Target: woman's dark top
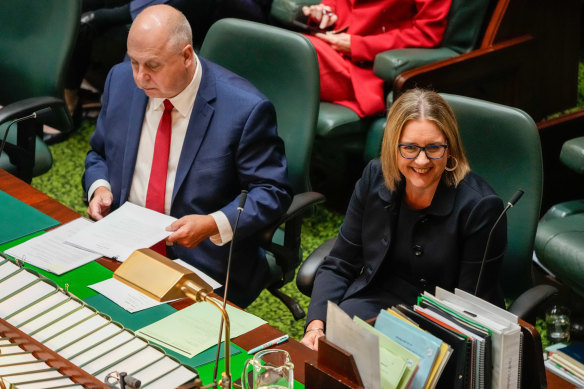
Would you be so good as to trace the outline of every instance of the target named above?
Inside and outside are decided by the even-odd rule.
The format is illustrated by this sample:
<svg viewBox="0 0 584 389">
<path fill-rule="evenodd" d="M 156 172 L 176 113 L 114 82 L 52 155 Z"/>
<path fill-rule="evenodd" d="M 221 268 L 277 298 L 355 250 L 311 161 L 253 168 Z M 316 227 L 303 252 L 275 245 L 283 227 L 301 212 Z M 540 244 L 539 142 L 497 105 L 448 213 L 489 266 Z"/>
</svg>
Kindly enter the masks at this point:
<svg viewBox="0 0 584 389">
<path fill-rule="evenodd" d="M 489 232 L 503 209 L 503 203 L 490 186 L 479 176 L 471 172 L 455 187 L 446 185 L 443 179 L 439 184 L 430 206 L 421 210 L 410 209 L 403 200 L 404 179 L 396 191 L 390 192 L 385 185 L 379 159 L 369 162 L 355 188 L 335 245 L 317 272 L 308 312 L 306 324 L 315 319 L 326 320 L 326 306 L 329 299 L 343 308 L 343 302 L 351 302 L 346 310 L 356 310 L 348 314 L 366 314 L 370 311 L 359 309 L 360 305 L 375 304 L 377 310 L 401 303 L 414 304 L 418 295 L 425 290 L 433 293 L 436 286 L 452 291 L 455 287 L 474 293 Z M 499 268 L 507 242 L 506 218 L 502 219 L 493 233 L 478 296 L 502 307 L 503 301 L 498 280 Z"/>
</svg>

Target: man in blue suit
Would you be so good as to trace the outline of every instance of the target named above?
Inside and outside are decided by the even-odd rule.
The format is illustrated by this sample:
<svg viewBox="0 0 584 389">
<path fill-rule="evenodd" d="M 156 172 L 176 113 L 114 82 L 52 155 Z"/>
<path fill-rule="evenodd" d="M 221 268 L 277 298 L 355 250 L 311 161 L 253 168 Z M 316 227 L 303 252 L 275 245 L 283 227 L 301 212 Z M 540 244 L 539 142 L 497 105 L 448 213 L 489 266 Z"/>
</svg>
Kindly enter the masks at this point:
<svg viewBox="0 0 584 389">
<path fill-rule="evenodd" d="M 150 189 L 158 180 L 150 180 L 151 173 L 161 164 L 152 162 L 158 151 L 157 132 L 166 107 L 171 116 L 170 145 L 163 198 L 164 212 L 179 219 L 166 229 L 173 232 L 167 239 L 167 256 L 181 258 L 205 272 L 218 281 L 224 284 L 230 242 L 237 213 L 238 198 L 242 190 L 248 190 L 247 201 L 239 221 L 236 241 L 234 246 L 228 299 L 243 307 L 249 305 L 262 290 L 268 277 L 268 265 L 257 238 L 258 232 L 278 219 L 287 209 L 291 201 L 291 190 L 287 180 L 287 167 L 282 140 L 277 136 L 275 112 L 271 103 L 248 82 L 219 66 L 196 56 L 192 47 L 192 31 L 184 15 L 169 5 L 155 5 L 144 10 L 133 23 L 128 36 L 128 55 L 132 61 L 116 65 L 109 73 L 104 90 L 102 107 L 95 132 L 90 141 L 91 148 L 86 158 L 83 182 L 90 200 L 88 214 L 97 221 L 127 201 L 146 207 Z"/>
</svg>

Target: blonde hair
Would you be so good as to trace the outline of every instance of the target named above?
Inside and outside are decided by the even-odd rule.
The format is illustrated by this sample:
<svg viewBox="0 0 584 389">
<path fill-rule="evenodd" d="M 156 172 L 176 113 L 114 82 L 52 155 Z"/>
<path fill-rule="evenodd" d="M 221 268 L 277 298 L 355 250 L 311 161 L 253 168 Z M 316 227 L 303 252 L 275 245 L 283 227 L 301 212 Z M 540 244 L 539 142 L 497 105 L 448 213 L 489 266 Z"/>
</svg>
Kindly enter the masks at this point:
<svg viewBox="0 0 584 389">
<path fill-rule="evenodd" d="M 445 170 L 443 174 L 447 185 L 456 186 L 466 175 L 471 170 L 463 148 L 455 116 L 450 106 L 440 95 L 432 91 L 420 89 L 411 89 L 402 94 L 392 105 L 387 118 L 382 144 L 381 155 L 381 162 L 385 183 L 389 190 L 394 191 L 402 179 L 397 163 L 397 158 L 400 158 L 398 146 L 403 129 L 410 120 L 428 120 L 434 123 L 445 135 L 448 146 L 447 169 L 453 170 Z"/>
</svg>

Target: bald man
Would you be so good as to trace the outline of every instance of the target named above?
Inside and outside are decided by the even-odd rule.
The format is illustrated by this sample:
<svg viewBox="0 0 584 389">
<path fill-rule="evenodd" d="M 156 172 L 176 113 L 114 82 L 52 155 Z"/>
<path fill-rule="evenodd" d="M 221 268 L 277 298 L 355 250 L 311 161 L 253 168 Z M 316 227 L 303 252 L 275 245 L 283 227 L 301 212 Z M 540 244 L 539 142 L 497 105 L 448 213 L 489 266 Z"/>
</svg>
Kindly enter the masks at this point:
<svg viewBox="0 0 584 389">
<path fill-rule="evenodd" d="M 95 132 L 90 141 L 91 149 L 86 157 L 83 184 L 90 200 L 88 214 L 97 221 L 127 201 L 154 209 L 152 198 L 157 198 L 163 212 L 179 219 L 167 228 L 173 233 L 167 238 L 166 256 L 180 258 L 202 270 L 221 283 L 225 282 L 228 252 L 237 213 L 238 198 L 243 189 L 248 191 L 247 201 L 239 221 L 233 253 L 228 299 L 243 307 L 249 305 L 264 288 L 268 275 L 268 265 L 257 238 L 258 232 L 279 218 L 287 209 L 291 201 L 283 143 L 277 134 L 275 112 L 271 103 L 248 82 L 223 68 L 196 55 L 193 50 L 191 28 L 183 14 L 168 5 L 155 5 L 142 11 L 131 26 L 127 42 L 129 61 L 116 65 L 109 73 L 104 90 L 102 107 Z M 161 146 L 163 122 L 171 127 L 169 145 Z"/>
</svg>

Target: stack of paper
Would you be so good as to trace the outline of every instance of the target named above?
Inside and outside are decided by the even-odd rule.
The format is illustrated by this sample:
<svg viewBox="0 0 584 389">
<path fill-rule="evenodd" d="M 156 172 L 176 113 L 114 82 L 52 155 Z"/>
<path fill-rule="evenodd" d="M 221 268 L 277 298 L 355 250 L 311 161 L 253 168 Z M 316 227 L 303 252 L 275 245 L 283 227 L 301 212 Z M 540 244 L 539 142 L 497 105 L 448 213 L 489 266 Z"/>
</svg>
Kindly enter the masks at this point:
<svg viewBox="0 0 584 389">
<path fill-rule="evenodd" d="M 565 370 L 571 377 L 570 381 L 581 387 L 584 387 L 584 342 L 574 342 L 569 345 L 558 348 L 556 350 L 549 353 L 549 361 L 547 361 L 546 366 L 555 365 L 557 369 Z M 551 368 L 554 372 L 558 373 L 556 369 Z M 567 374 L 559 374 L 565 377 Z"/>
<path fill-rule="evenodd" d="M 419 298 L 418 305 L 413 308 L 415 313 L 428 319 L 438 326 L 443 327 L 443 333 L 458 337 L 455 360 L 456 370 L 464 372 L 464 385 L 454 387 L 468 387 L 476 389 L 489 388 L 516 388 L 520 387 L 521 375 L 522 336 L 520 327 L 517 323 L 517 317 L 510 313 L 466 292 L 456 289 L 454 294 L 437 287 L 435 297 L 427 292 Z"/>
<path fill-rule="evenodd" d="M 401 315 L 390 311 L 381 311 L 377 319 L 374 327 L 356 317 L 352 319 L 336 305 L 329 301 L 327 316 L 327 340 L 352 354 L 365 388 L 416 389 L 426 389 L 435 388 L 440 376 L 452 353 L 452 349 L 440 339 L 421 329 Z M 378 350 L 378 353 L 371 353 L 371 350 Z"/>
<path fill-rule="evenodd" d="M 90 262 L 100 257 L 100 254 L 69 245 L 64 243 L 67 239 L 79 231 L 91 225 L 92 222 L 83 218 L 78 218 L 66 224 L 11 248 L 6 251 L 6 254 L 37 267 L 55 274 L 60 275 Z"/>
</svg>

